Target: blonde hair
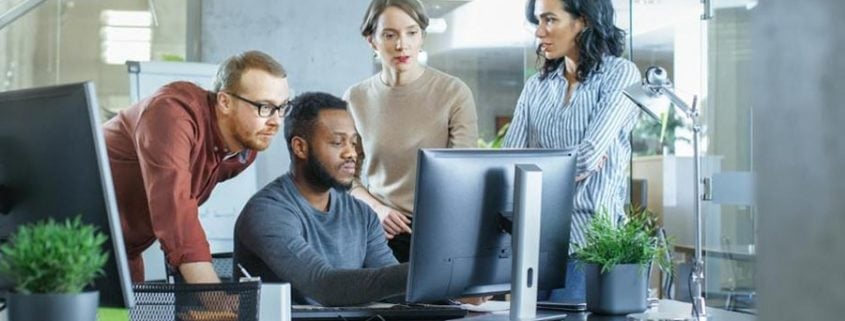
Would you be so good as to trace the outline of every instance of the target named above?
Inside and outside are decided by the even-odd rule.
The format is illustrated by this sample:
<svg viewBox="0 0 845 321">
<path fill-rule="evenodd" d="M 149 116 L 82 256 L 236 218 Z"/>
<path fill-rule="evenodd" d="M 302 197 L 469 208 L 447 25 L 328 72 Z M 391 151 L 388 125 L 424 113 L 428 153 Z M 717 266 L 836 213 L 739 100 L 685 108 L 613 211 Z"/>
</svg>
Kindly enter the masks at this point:
<svg viewBox="0 0 845 321">
<path fill-rule="evenodd" d="M 240 81 L 241 77 L 247 70 L 254 69 L 265 71 L 274 76 L 286 78 L 286 71 L 282 65 L 266 53 L 259 51 L 247 51 L 227 58 L 220 66 L 213 82 L 212 91 L 217 92 L 223 91 L 238 92 L 242 89 Z"/>
</svg>

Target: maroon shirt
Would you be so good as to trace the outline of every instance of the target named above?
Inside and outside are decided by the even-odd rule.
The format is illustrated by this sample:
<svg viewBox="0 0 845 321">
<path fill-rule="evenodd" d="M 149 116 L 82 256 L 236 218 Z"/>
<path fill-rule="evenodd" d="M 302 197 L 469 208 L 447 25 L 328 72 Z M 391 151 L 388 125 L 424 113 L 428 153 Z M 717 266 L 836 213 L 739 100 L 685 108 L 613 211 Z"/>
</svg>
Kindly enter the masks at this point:
<svg viewBox="0 0 845 321">
<path fill-rule="evenodd" d="M 170 265 L 176 267 L 185 263 L 211 261 L 210 248 L 198 216 L 198 206 L 206 201 L 216 184 L 237 175 L 255 160 L 256 152 L 244 150 L 241 155 L 223 160 L 229 152 L 222 140 L 215 114 L 216 95 L 188 82 L 174 82 L 161 88 L 150 97 L 122 111 L 103 126 L 126 247 L 133 281 L 140 282 L 144 280 L 142 252 L 158 239 Z"/>
</svg>

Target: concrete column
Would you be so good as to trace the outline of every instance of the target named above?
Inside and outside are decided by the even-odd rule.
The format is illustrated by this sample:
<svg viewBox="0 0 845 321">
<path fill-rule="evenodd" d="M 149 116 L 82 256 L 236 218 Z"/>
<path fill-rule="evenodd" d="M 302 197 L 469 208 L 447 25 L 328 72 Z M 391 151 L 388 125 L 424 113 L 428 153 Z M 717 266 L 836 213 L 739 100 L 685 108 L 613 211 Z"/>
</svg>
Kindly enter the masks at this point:
<svg viewBox="0 0 845 321">
<path fill-rule="evenodd" d="M 753 165 L 757 174 L 757 202 L 759 211 L 758 280 L 760 320 L 843 320 L 842 304 L 845 300 L 845 168 L 845 58 L 845 2 L 838 0 L 807 0 L 803 1 L 761 1 L 753 14 L 754 113 Z"/>
<path fill-rule="evenodd" d="M 372 52 L 358 31 L 369 1 L 361 0 L 248 0 L 244 1 L 204 0 L 201 4 L 201 22 L 200 59 L 205 62 L 219 63 L 228 56 L 246 50 L 255 49 L 265 51 L 280 61 L 288 71 L 290 84 L 297 94 L 309 91 L 323 91 L 339 96 L 352 84 L 373 74 Z M 287 171 L 290 162 L 284 138 L 281 132 L 275 139 L 269 150 L 262 153 L 257 162 L 259 188 Z"/>
</svg>

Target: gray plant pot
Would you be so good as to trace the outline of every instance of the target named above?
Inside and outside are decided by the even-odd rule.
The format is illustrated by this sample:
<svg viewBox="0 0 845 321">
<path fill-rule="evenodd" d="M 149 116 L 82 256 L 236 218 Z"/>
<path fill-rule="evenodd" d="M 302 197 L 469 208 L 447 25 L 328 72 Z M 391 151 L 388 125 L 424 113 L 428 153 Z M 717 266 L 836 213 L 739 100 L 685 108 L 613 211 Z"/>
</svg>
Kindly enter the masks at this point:
<svg viewBox="0 0 845 321">
<path fill-rule="evenodd" d="M 645 311 L 647 306 L 648 269 L 636 264 L 630 264 L 616 265 L 605 273 L 601 273 L 601 266 L 594 264 L 585 264 L 586 288 L 586 301 L 588 310 L 600 314 L 618 315 Z"/>
<path fill-rule="evenodd" d="M 8 297 L 8 321 L 64 321 L 68 320 L 81 321 L 96 321 L 99 298 L 99 292 L 96 291 L 71 294 L 20 294 L 10 293 Z"/>
</svg>

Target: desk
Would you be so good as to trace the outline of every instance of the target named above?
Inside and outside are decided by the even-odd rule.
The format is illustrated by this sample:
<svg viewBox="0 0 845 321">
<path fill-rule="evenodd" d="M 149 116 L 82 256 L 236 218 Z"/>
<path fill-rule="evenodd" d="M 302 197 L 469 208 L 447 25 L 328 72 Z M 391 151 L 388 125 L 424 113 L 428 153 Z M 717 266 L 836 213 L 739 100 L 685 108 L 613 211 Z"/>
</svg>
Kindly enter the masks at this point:
<svg viewBox="0 0 845 321">
<path fill-rule="evenodd" d="M 734 312 L 713 308 L 709 308 L 710 317 L 707 321 L 756 321 L 756 316 L 742 313 Z M 627 321 L 626 315 L 618 315 L 612 316 L 587 313 L 582 313 L 564 312 L 568 315 L 565 320 L 570 321 Z M 672 300 L 661 300 L 657 308 L 660 312 L 672 312 L 686 314 L 691 312 L 691 304 Z M 7 321 L 6 309 L 0 313 L 0 321 Z"/>
<path fill-rule="evenodd" d="M 574 312 L 554 311 L 554 313 L 566 313 L 565 321 L 628 321 L 627 315 L 603 315 L 586 312 L 580 313 Z M 755 321 L 757 316 L 736 312 L 734 312 L 708 307 L 709 318 L 706 321 Z M 657 306 L 649 311 L 678 314 L 682 316 L 690 315 L 692 307 L 689 303 L 671 300 L 660 300 Z M 472 313 L 468 316 L 468 320 L 474 321 L 493 320 L 492 314 L 479 313 L 481 314 Z M 503 311 L 495 314 L 504 313 L 508 313 Z"/>
<path fill-rule="evenodd" d="M 737 312 L 733 312 L 709 307 L 707 311 L 710 315 L 707 321 L 756 321 L 756 316 Z M 574 313 L 568 312 L 565 320 L 570 321 L 628 321 L 626 315 L 601 315 L 589 313 Z M 684 315 L 690 314 L 692 309 L 691 304 L 683 302 L 671 300 L 661 300 L 656 308 L 656 311 L 672 313 L 678 313 Z"/>
</svg>

